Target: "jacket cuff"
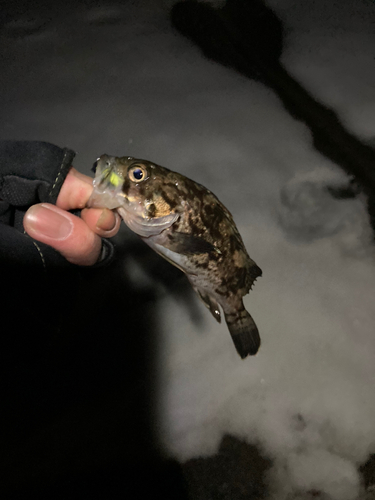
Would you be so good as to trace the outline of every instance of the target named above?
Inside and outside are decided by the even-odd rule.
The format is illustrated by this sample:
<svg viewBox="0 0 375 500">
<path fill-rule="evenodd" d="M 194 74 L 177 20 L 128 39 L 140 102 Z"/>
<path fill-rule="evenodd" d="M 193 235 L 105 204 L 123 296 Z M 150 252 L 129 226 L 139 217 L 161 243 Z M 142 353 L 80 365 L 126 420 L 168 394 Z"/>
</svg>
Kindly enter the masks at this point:
<svg viewBox="0 0 375 500">
<path fill-rule="evenodd" d="M 21 207 L 30 206 L 36 203 L 46 202 L 55 204 L 62 185 L 70 169 L 75 153 L 67 148 L 62 148 L 46 142 L 36 141 L 5 141 L 0 143 L 0 198 L 15 207 Z"/>
</svg>

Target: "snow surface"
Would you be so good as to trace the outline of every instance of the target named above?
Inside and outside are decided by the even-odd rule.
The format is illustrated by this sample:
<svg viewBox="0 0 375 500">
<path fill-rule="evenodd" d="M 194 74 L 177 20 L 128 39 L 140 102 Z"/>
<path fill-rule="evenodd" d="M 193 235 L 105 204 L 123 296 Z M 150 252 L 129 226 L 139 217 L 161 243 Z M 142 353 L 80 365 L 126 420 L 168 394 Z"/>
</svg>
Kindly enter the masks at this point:
<svg viewBox="0 0 375 500">
<path fill-rule="evenodd" d="M 3 59 L 1 81 L 2 137 L 8 139 L 36 139 L 70 147 L 79 152 L 74 165 L 86 174 L 99 154 L 130 155 L 148 159 L 184 174 L 209 187 L 233 213 L 250 254 L 265 273 L 244 302 L 258 324 L 263 343 L 258 356 L 240 361 L 224 324 L 219 326 L 202 306 L 203 326 L 196 327 L 183 304 L 166 294 L 162 296 L 159 319 L 162 326 L 159 393 L 160 438 L 166 453 L 181 460 L 214 453 L 225 432 L 259 445 L 275 461 L 269 477 L 272 499 L 305 498 L 306 491 L 320 490 L 333 500 L 354 500 L 364 494 L 357 469 L 375 449 L 375 307 L 375 265 L 372 237 L 363 200 L 334 200 L 323 187 L 346 184 L 347 178 L 336 166 L 313 150 L 310 131 L 288 114 L 272 91 L 204 58 L 198 48 L 172 30 L 167 16 L 174 1 L 155 2 L 144 0 L 137 2 L 108 2 L 101 7 L 71 3 L 52 14 L 48 9 L 6 24 L 1 36 Z M 286 25 L 286 46 L 281 60 L 288 70 L 321 101 L 334 109 L 348 129 L 367 142 L 375 137 L 374 3 L 370 0 L 298 2 L 294 0 L 267 0 Z"/>
</svg>

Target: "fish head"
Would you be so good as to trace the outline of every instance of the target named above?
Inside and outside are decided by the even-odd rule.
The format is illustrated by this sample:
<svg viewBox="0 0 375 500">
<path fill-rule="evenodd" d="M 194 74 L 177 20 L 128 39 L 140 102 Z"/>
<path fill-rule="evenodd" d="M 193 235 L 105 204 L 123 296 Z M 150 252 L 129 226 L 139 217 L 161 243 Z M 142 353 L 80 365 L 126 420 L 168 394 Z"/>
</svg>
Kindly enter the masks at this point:
<svg viewBox="0 0 375 500">
<path fill-rule="evenodd" d="M 93 182 L 94 190 L 87 204 L 88 208 L 103 207 L 117 210 L 127 225 L 136 233 L 145 237 L 157 234 L 173 224 L 180 217 L 176 209 L 177 203 L 168 202 L 165 195 L 165 186 L 168 178 L 172 172 L 146 160 L 136 159 L 132 157 L 115 157 L 103 154 L 95 163 L 95 177 Z"/>
</svg>

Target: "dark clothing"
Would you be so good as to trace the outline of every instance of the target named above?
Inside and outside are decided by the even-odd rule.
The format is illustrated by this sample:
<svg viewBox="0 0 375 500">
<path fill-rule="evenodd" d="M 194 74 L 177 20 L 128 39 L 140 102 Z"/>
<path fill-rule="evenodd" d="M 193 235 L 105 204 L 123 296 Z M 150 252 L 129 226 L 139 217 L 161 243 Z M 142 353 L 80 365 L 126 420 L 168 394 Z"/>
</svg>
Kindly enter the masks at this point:
<svg viewBox="0 0 375 500">
<path fill-rule="evenodd" d="M 34 141 L 5 141 L 0 143 L 0 273 L 4 307 L 3 318 L 10 320 L 3 323 L 10 325 L 12 336 L 3 335 L 4 344 L 15 342 L 22 329 L 29 328 L 36 337 L 46 331 L 52 333 L 60 330 L 63 316 L 61 301 L 63 293 L 67 294 L 71 284 L 79 281 L 80 268 L 69 264 L 57 251 L 45 244 L 34 240 L 23 231 L 23 216 L 31 205 L 42 202 L 55 203 L 61 187 L 72 164 L 75 153 L 68 149 L 62 149 L 49 143 Z M 4 347 L 1 353 L 11 356 L 12 348 L 7 351 Z"/>
<path fill-rule="evenodd" d="M 4 141 L 0 145 L 0 260 L 18 264 L 34 265 L 42 268 L 51 265 L 66 265 L 65 259 L 49 246 L 39 242 L 35 244 L 34 240 L 24 233 L 23 224 L 23 217 L 26 211 L 31 205 L 42 202 L 55 203 L 62 185 L 71 167 L 75 154 L 72 150 L 64 149 L 44 142 L 30 141 Z"/>
<path fill-rule="evenodd" d="M 71 264 L 58 252 L 48 245 L 35 240 L 25 233 L 23 226 L 23 216 L 31 205 L 42 202 L 55 203 L 64 181 L 71 167 L 75 154 L 72 150 L 58 147 L 49 143 L 37 141 L 0 141 L 0 277 L 3 294 L 3 324 L 11 325 L 12 337 L 3 336 L 5 342 L 15 342 L 18 334 L 23 335 L 26 328 L 33 332 L 29 337 L 35 346 L 39 336 L 47 335 L 51 337 L 61 330 L 68 317 L 66 310 L 76 301 L 76 294 L 86 274 L 92 270 Z M 109 261 L 113 253 L 113 245 L 107 242 L 103 246 L 102 258 L 99 266 Z"/>
<path fill-rule="evenodd" d="M 123 263 L 126 252 L 108 266 L 102 266 L 112 258 L 111 244 L 105 242 L 102 263 L 87 268 L 69 264 L 58 252 L 26 235 L 23 230 L 22 219 L 29 205 L 41 202 L 55 203 L 74 156 L 73 151 L 41 142 L 0 142 L 0 288 L 1 292 L 0 365 L 1 393 L 0 428 L 0 498 L 25 500 L 37 498 L 60 499 L 141 499 L 155 497 L 185 499 L 178 465 L 160 460 L 155 441 L 155 380 L 154 363 L 157 326 L 154 321 L 155 295 L 152 290 L 144 291 L 134 288 L 124 274 Z"/>
<path fill-rule="evenodd" d="M 24 233 L 23 224 L 24 214 L 31 205 L 43 202 L 55 204 L 62 185 L 71 167 L 75 153 L 67 148 L 60 148 L 50 143 L 35 141 L 5 141 L 0 143 L 0 261 L 16 264 L 40 267 L 46 270 L 56 266 L 72 266 L 57 251 L 45 244 L 36 241 Z M 103 252 L 100 260 L 101 264 L 108 262 L 113 254 L 113 247 L 107 240 L 103 240 Z"/>
</svg>

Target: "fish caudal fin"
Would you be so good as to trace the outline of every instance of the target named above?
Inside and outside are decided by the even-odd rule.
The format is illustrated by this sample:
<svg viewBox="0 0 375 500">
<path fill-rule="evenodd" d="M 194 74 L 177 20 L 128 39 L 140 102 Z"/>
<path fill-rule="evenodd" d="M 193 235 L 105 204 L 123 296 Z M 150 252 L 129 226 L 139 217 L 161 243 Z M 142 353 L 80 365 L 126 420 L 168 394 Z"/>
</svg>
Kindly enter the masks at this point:
<svg viewBox="0 0 375 500">
<path fill-rule="evenodd" d="M 235 313 L 226 313 L 225 318 L 227 325 L 238 353 L 242 359 L 246 358 L 249 355 L 255 355 L 258 351 L 261 343 L 258 329 L 251 315 L 244 309 Z"/>
</svg>

